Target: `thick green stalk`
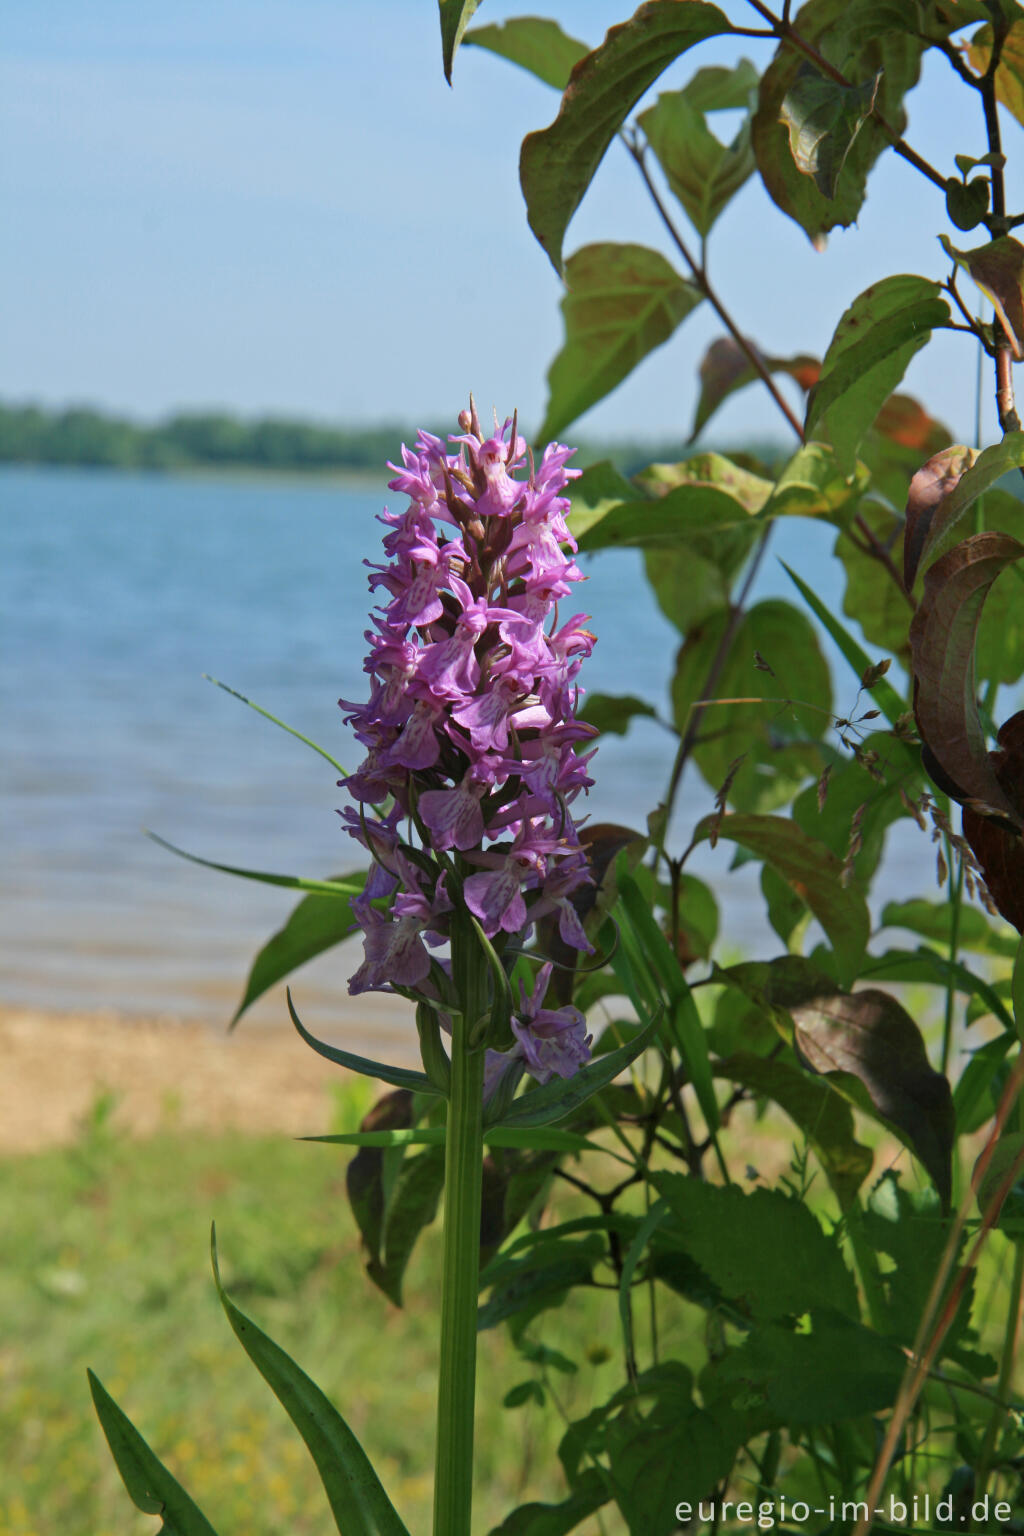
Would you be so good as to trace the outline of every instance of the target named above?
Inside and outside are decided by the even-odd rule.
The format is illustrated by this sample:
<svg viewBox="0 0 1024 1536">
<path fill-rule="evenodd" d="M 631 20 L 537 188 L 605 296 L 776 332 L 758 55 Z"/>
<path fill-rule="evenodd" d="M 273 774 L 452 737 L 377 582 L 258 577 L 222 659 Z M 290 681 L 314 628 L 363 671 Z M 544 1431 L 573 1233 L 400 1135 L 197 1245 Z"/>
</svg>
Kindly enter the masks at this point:
<svg viewBox="0 0 1024 1536">
<path fill-rule="evenodd" d="M 453 973 L 463 1011 L 453 1019 L 451 1085 L 447 1122 L 440 1358 L 434 1500 L 434 1536 L 470 1536 L 472 1497 L 476 1349 L 482 1173 L 482 1108 L 484 1049 L 468 1047 L 470 1034 L 487 1006 L 487 975 L 485 959 L 467 918 L 453 923 L 452 951 Z"/>
</svg>

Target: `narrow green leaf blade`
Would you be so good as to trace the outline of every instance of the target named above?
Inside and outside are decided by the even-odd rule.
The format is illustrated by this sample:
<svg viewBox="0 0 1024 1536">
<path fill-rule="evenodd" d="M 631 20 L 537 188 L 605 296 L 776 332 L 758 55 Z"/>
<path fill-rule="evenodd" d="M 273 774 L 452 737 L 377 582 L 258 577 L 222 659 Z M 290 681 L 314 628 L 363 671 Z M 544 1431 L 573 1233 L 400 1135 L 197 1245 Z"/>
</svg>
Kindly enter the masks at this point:
<svg viewBox="0 0 1024 1536">
<path fill-rule="evenodd" d="M 620 874 L 618 883 L 621 899 L 670 1004 L 670 1018 L 683 1062 L 689 1076 L 709 1130 L 713 1134 L 719 1127 L 719 1115 L 706 1038 L 690 989 L 679 963 L 634 879 L 627 874 Z"/>
<path fill-rule="evenodd" d="M 607 1150 L 584 1136 L 554 1127 L 541 1127 L 504 1125 L 484 1129 L 485 1145 L 508 1149 L 578 1152 L 603 1152 Z M 300 1138 L 308 1142 L 376 1147 L 419 1145 L 442 1146 L 447 1138 L 445 1126 L 328 1134 Z"/>
<path fill-rule="evenodd" d="M 627 1359 L 633 1359 L 633 1335 L 631 1297 L 630 1293 L 635 1272 L 652 1234 L 668 1215 L 668 1206 L 662 1199 L 652 1205 L 635 1233 L 623 1260 L 619 1284 L 619 1311 Z"/>
<path fill-rule="evenodd" d="M 215 1530 L 190 1497 L 164 1466 L 91 1370 L 87 1373 L 95 1409 L 112 1455 L 127 1490 L 135 1506 L 144 1513 L 159 1515 L 163 1518 L 162 1536 L 216 1536 Z"/>
<path fill-rule="evenodd" d="M 247 868 L 232 866 L 209 860 L 182 849 L 155 833 L 147 831 L 146 835 L 157 844 L 180 857 L 199 865 L 238 877 L 292 889 L 314 892 L 347 899 L 359 894 L 363 883 L 310 879 L 252 870 Z"/>
<path fill-rule="evenodd" d="M 699 289 L 682 278 L 661 254 L 641 245 L 608 243 L 588 245 L 569 258 L 565 269 L 566 293 L 562 303 L 566 341 L 548 371 L 549 399 L 545 419 L 538 435 L 541 441 L 550 440 L 623 381 L 645 356 L 668 340 L 680 323 L 702 301 Z"/>
<path fill-rule="evenodd" d="M 327 1495 L 340 1536 L 409 1536 L 359 1442 L 327 1397 L 287 1354 L 230 1301 L 220 1280 L 215 1232 L 211 1234 L 212 1263 L 218 1295 L 229 1322 L 240 1343 L 288 1413 L 311 1453 Z"/>
<path fill-rule="evenodd" d="M 704 38 L 732 31 L 730 23 L 717 7 L 702 0 L 647 0 L 630 20 L 609 30 L 604 42 L 577 65 L 554 123 L 524 139 L 520 161 L 520 179 L 527 205 L 529 224 L 558 273 L 562 268 L 562 247 L 566 229 L 611 142 L 640 97 L 674 59 Z"/>
<path fill-rule="evenodd" d="M 331 754 L 310 738 L 286 723 L 237 690 L 210 675 L 204 673 L 203 678 L 236 699 L 309 747 L 331 765 L 343 778 L 348 777 L 347 771 Z"/>
<path fill-rule="evenodd" d="M 287 994 L 288 1009 L 293 1023 L 301 1038 L 315 1051 L 326 1059 L 355 1072 L 398 1087 L 425 1094 L 438 1094 L 439 1090 L 424 1073 L 374 1061 L 344 1050 L 321 1041 L 308 1032 L 299 1018 L 293 1004 L 289 990 Z"/>
<path fill-rule="evenodd" d="M 467 46 L 474 45 L 492 52 L 523 68 L 560 92 L 567 86 L 573 67 L 589 52 L 588 45 L 566 34 L 555 21 L 529 15 L 475 28 L 464 36 L 463 43 Z"/>
<path fill-rule="evenodd" d="M 520 1506 L 505 1517 L 500 1526 L 492 1528 L 488 1536 L 566 1536 L 611 1499 L 611 1493 L 606 1484 L 606 1474 L 595 1468 L 588 1468 L 579 1477 L 565 1500 L 556 1505 L 536 1502 Z"/>
</svg>

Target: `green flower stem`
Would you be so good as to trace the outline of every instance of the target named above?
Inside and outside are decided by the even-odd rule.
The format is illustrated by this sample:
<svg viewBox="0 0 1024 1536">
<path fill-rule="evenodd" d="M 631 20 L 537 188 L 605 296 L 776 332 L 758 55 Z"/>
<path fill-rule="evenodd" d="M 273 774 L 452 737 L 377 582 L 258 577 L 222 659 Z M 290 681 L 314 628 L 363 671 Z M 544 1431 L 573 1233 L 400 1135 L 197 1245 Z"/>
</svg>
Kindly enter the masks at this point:
<svg viewBox="0 0 1024 1536">
<path fill-rule="evenodd" d="M 472 1493 L 476 1350 L 482 1174 L 482 1109 L 484 1050 L 468 1048 L 469 1035 L 487 1007 L 487 963 L 466 916 L 453 920 L 452 968 L 463 1011 L 453 1019 L 451 1085 L 447 1125 L 440 1361 L 433 1526 L 435 1536 L 470 1536 Z"/>
</svg>

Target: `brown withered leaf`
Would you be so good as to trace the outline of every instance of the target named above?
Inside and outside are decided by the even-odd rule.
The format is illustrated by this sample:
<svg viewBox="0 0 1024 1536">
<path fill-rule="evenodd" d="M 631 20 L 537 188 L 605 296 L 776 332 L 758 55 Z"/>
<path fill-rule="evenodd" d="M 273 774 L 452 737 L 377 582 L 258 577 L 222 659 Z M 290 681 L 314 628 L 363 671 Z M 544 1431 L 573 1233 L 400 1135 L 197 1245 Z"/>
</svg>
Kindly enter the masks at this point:
<svg viewBox="0 0 1024 1536">
<path fill-rule="evenodd" d="M 732 336 L 720 338 L 711 344 L 700 365 L 699 374 L 701 389 L 689 442 L 693 442 L 718 408 L 729 396 L 756 380 L 759 376 L 747 353 Z M 794 379 L 805 392 L 817 382 L 821 369 L 820 360 L 803 353 L 788 359 L 764 355 L 748 337 L 747 346 L 771 374 L 783 373 Z"/>
<path fill-rule="evenodd" d="M 931 1067 L 917 1023 L 895 999 L 880 989 L 869 988 L 850 994 L 823 996 L 791 1010 L 794 1026 L 794 1046 L 809 1069 L 829 1077 L 857 1103 L 863 1089 L 875 1112 L 891 1126 L 929 1172 L 945 1207 L 950 1201 L 955 1117 L 948 1079 Z"/>
<path fill-rule="evenodd" d="M 963 831 L 981 867 L 987 888 L 1001 915 L 1020 932 L 1024 934 L 1024 842 L 1020 832 L 968 805 L 963 809 Z M 989 755 L 990 765 L 997 780 L 1024 825 L 1024 710 L 1009 718 L 998 731 L 998 749 Z"/>
<path fill-rule="evenodd" d="M 1024 556 L 1024 545 L 1006 534 L 989 530 L 962 541 L 931 565 L 925 576 L 923 597 L 914 615 L 909 632 L 915 715 L 925 751 L 925 766 L 940 787 L 960 801 L 976 800 L 1017 824 L 1020 818 L 1000 783 L 990 759 L 975 697 L 974 644 L 984 601 L 994 581 L 1009 565 Z"/>
<path fill-rule="evenodd" d="M 904 583 L 908 592 L 912 590 L 921 563 L 928 548 L 934 545 L 944 528 L 942 507 L 964 473 L 974 462 L 977 456 L 973 449 L 954 444 L 933 455 L 914 475 L 911 481 L 906 509 L 904 541 Z"/>
</svg>

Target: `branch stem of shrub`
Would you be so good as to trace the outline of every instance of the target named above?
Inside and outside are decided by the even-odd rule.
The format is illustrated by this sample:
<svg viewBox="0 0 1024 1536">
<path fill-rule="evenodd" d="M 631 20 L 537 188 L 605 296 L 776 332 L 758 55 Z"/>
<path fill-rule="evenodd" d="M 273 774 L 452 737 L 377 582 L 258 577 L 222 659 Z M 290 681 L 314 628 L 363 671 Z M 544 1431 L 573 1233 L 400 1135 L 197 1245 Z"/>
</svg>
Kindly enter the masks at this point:
<svg viewBox="0 0 1024 1536">
<path fill-rule="evenodd" d="M 649 194 L 670 238 L 688 267 L 694 284 L 708 301 L 767 389 L 776 405 L 802 443 L 804 437 L 802 425 L 779 390 L 767 366 L 757 350 L 742 333 L 710 283 L 704 264 L 694 257 L 670 215 L 655 186 L 647 166 L 644 146 L 624 136 L 623 141 L 639 170 Z"/>
<path fill-rule="evenodd" d="M 975 1165 L 970 1184 L 957 1210 L 919 1323 L 915 1341 L 865 1496 L 867 1515 L 859 1519 L 851 1536 L 867 1536 L 905 1427 L 934 1364 L 943 1340 L 954 1318 L 985 1241 L 998 1218 L 1001 1206 L 1024 1166 L 1024 1149 L 1016 1156 L 985 1207 L 973 1244 L 952 1282 L 948 1284 L 968 1219 L 1006 1123 L 1017 1103 L 1024 1080 L 1024 1052 L 1017 1059 L 1004 1088 L 986 1143 Z"/>
</svg>

